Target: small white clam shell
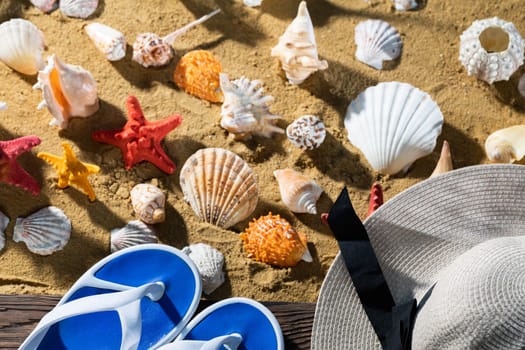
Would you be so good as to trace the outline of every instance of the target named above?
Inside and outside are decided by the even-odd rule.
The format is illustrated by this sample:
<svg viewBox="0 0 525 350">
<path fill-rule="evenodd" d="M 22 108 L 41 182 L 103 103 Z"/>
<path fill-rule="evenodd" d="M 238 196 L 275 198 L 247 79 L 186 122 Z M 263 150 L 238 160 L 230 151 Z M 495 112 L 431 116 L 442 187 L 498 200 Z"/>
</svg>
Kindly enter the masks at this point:
<svg viewBox="0 0 525 350">
<path fill-rule="evenodd" d="M 485 151 L 490 161 L 500 163 L 510 163 L 521 160 L 525 155 L 525 125 L 518 125 L 498 130 L 491 134 L 487 139 L 485 143 Z"/>
<path fill-rule="evenodd" d="M 7 227 L 9 223 L 9 219 L 6 215 L 1 212 L 0 213 L 0 250 L 2 250 L 4 248 L 5 244 L 5 230 Z"/>
<path fill-rule="evenodd" d="M 205 294 L 210 294 L 224 282 L 225 278 L 223 269 L 224 261 L 224 257 L 222 253 L 209 245 L 202 243 L 196 243 L 183 248 L 182 251 L 190 257 L 190 258 L 196 265 L 202 280 L 202 288 Z"/>
<path fill-rule="evenodd" d="M 48 13 L 46 12 L 50 12 L 54 10 L 58 7 L 58 1 L 56 0 L 30 0 L 31 3 L 42 11 Z"/>
<path fill-rule="evenodd" d="M 23 74 L 32 75 L 36 74 L 44 65 L 42 54 L 45 46 L 44 35 L 34 24 L 27 20 L 16 18 L 0 24 L 0 55 L 0 60 L 13 69 Z"/>
<path fill-rule="evenodd" d="M 321 187 L 314 181 L 296 171 L 287 168 L 276 170 L 273 173 L 278 182 L 282 201 L 292 212 L 299 213 L 304 213 L 317 214 L 316 203 L 323 191 Z"/>
<path fill-rule="evenodd" d="M 428 94 L 406 83 L 392 82 L 386 82 L 368 88 L 357 96 L 355 100 L 351 102 L 346 112 L 344 123 L 348 133 L 348 138 L 353 145 L 359 148 L 373 168 L 379 172 L 393 175 L 402 170 L 406 171 L 415 160 L 431 153 L 435 147 L 437 138 L 441 132 L 443 121 L 443 116 L 438 106 Z"/>
<path fill-rule="evenodd" d="M 467 70 L 468 75 L 474 75 L 479 79 L 483 80 L 491 84 L 496 81 L 504 80 L 508 80 L 513 73 L 523 64 L 525 42 L 516 28 L 513 23 L 502 20 L 496 17 L 474 21 L 470 27 L 461 34 L 460 39 L 460 50 L 459 59 L 463 65 Z"/>
<path fill-rule="evenodd" d="M 295 120 L 287 127 L 286 132 L 289 141 L 295 146 L 305 150 L 311 150 L 319 147 L 323 142 L 326 136 L 326 131 L 325 126 L 321 120 L 317 116 L 311 115 L 305 115 Z"/>
<path fill-rule="evenodd" d="M 60 11 L 65 15 L 69 17 L 81 18 L 84 19 L 88 17 L 95 12 L 96 8 L 97 10 L 99 0 L 60 0 Z"/>
<path fill-rule="evenodd" d="M 157 243 L 158 239 L 154 231 L 143 222 L 138 220 L 128 222 L 128 224 L 121 228 L 114 229 L 110 231 L 111 239 L 110 237 L 111 245 L 111 252 L 113 252 L 129 247 L 141 244 L 152 243 Z"/>
<path fill-rule="evenodd" d="M 8 108 L 8 106 L 6 102 L 0 101 L 0 111 L 3 110 L 7 110 Z"/>
<path fill-rule="evenodd" d="M 396 10 L 400 11 L 404 11 L 416 9 L 418 6 L 418 4 L 416 0 L 393 0 L 394 6 Z"/>
<path fill-rule="evenodd" d="M 14 228 L 13 235 L 13 241 L 18 242 L 23 241 L 31 252 L 41 255 L 49 255 L 63 248 L 69 240 L 71 232 L 71 223 L 68 217 L 64 214 L 62 210 L 53 206 L 48 206 L 24 218 L 17 218 Z"/>
<path fill-rule="evenodd" d="M 388 60 L 393 60 L 399 57 L 403 45 L 401 37 L 398 31 L 387 22 L 380 20 L 367 20 L 359 23 L 355 29 L 355 40 L 357 47 L 356 54 L 356 58 L 360 61 L 376 69 L 381 70 L 383 65 L 383 61 Z"/>
<path fill-rule="evenodd" d="M 98 50 L 103 53 L 106 58 L 111 61 L 117 61 L 125 57 L 127 44 L 124 35 L 120 32 L 106 25 L 95 22 L 87 25 L 84 29 L 86 33 L 93 42 Z"/>
<path fill-rule="evenodd" d="M 130 193 L 131 201 L 134 210 L 139 219 L 148 224 L 153 224 L 165 221 L 165 202 L 166 198 L 163 192 L 157 187 L 151 184 L 139 184 L 134 186 Z"/>
</svg>

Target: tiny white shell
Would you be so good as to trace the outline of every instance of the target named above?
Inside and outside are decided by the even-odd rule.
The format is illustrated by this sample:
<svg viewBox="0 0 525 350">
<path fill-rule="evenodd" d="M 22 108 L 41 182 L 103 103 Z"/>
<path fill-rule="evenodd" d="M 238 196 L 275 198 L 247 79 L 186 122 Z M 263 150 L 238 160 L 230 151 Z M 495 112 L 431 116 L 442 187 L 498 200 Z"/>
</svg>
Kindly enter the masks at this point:
<svg viewBox="0 0 525 350">
<path fill-rule="evenodd" d="M 498 130 L 491 134 L 487 139 L 485 143 L 485 151 L 490 161 L 500 163 L 510 163 L 521 160 L 525 155 L 525 125 L 518 125 Z"/>
<path fill-rule="evenodd" d="M 119 250 L 136 245 L 148 243 L 158 243 L 158 239 L 154 231 L 143 222 L 138 220 L 131 221 L 122 228 L 114 229 L 110 231 L 111 251 L 112 253 Z"/>
<path fill-rule="evenodd" d="M 99 0 L 60 0 L 60 10 L 65 16 L 85 19 L 95 12 L 96 8 L 97 10 Z"/>
<path fill-rule="evenodd" d="M 48 13 L 46 12 L 50 12 L 54 10 L 58 7 L 58 1 L 56 0 L 30 0 L 31 3 L 42 11 Z"/>
<path fill-rule="evenodd" d="M 53 206 L 49 206 L 35 212 L 24 218 L 17 218 L 14 228 L 13 235 L 13 241 L 18 242 L 23 241 L 31 252 L 41 255 L 49 255 L 63 248 L 68 243 L 71 232 L 71 223 L 68 217 L 64 214 L 62 210 Z"/>
<path fill-rule="evenodd" d="M 356 58 L 360 61 L 376 69 L 381 70 L 384 60 L 393 60 L 399 57 L 403 45 L 401 37 L 399 33 L 393 26 L 386 22 L 381 20 L 367 20 L 359 23 L 355 29 L 355 40 L 357 47 L 356 54 Z"/>
<path fill-rule="evenodd" d="M 513 23 L 504 21 L 496 17 L 480 20 L 474 21 L 470 27 L 461 34 L 460 39 L 460 50 L 459 59 L 463 65 L 467 70 L 468 75 L 474 75 L 479 79 L 483 80 L 491 84 L 496 81 L 504 80 L 508 80 L 513 73 L 523 64 L 525 42 L 516 28 Z"/>
<path fill-rule="evenodd" d="M 418 6 L 418 4 L 416 0 L 393 0 L 395 9 L 399 11 L 403 11 L 416 9 Z"/>
<path fill-rule="evenodd" d="M 6 215 L 1 212 L 0 213 L 0 250 L 2 250 L 4 248 L 5 244 L 5 230 L 7 227 L 9 223 L 9 219 Z"/>
<path fill-rule="evenodd" d="M 44 65 L 44 61 L 42 55 L 45 45 L 43 33 L 31 22 L 23 19 L 16 18 L 0 24 L 0 56 L 0 60 L 13 69 L 23 74 L 32 75 L 36 74 Z"/>
<path fill-rule="evenodd" d="M 111 61 L 117 61 L 125 57 L 127 44 L 124 35 L 120 32 L 104 24 L 94 22 L 89 24 L 84 28 L 86 33 L 93 42 L 98 50 L 103 53 L 106 58 Z"/>
<path fill-rule="evenodd" d="M 243 0 L 243 2 L 246 6 L 253 7 L 260 6 L 262 4 L 262 0 Z"/>
<path fill-rule="evenodd" d="M 287 127 L 286 132 L 289 141 L 295 146 L 305 150 L 311 150 L 319 147 L 323 142 L 326 136 L 326 131 L 325 126 L 321 120 L 317 116 L 311 115 L 305 115 L 295 120 Z"/>
<path fill-rule="evenodd" d="M 202 280 L 202 289 L 205 294 L 210 294 L 224 282 L 225 278 L 223 270 L 224 261 L 224 257 L 222 253 L 209 245 L 202 243 L 198 243 L 196 244 L 192 244 L 182 249 L 182 252 L 188 255 L 189 257 L 196 265 Z"/>
<path fill-rule="evenodd" d="M 132 205 L 135 212 L 139 219 L 148 224 L 153 224 L 165 221 L 165 195 L 159 188 L 151 184 L 139 184 L 134 186 L 130 193 Z"/>
<path fill-rule="evenodd" d="M 283 202 L 292 212 L 299 213 L 304 213 L 317 214 L 316 203 L 323 191 L 321 187 L 314 181 L 300 173 L 288 168 L 276 170 L 273 173 L 278 182 L 281 196 Z"/>
<path fill-rule="evenodd" d="M 7 110 L 8 108 L 8 106 L 6 102 L 0 101 L 0 110 Z"/>
</svg>

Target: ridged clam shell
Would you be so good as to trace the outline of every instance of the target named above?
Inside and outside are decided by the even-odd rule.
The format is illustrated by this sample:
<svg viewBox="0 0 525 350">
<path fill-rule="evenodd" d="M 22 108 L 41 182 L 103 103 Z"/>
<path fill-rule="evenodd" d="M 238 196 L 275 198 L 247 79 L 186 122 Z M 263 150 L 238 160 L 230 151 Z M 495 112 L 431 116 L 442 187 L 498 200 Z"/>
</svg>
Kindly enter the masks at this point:
<svg viewBox="0 0 525 350">
<path fill-rule="evenodd" d="M 147 68 L 150 67 L 158 67 L 163 66 L 169 63 L 173 57 L 172 47 L 159 36 L 153 33 L 142 33 L 137 36 L 135 41 L 133 44 L 133 54 L 132 59 L 136 62 Z"/>
<path fill-rule="evenodd" d="M 85 32 L 93 42 L 98 50 L 110 61 L 117 61 L 125 57 L 127 45 L 124 35 L 115 29 L 103 24 L 94 22 L 84 27 Z"/>
<path fill-rule="evenodd" d="M 307 237 L 302 233 L 298 232 L 291 226 L 289 222 L 278 215 L 273 215 L 271 213 L 252 221 L 244 232 L 239 235 L 244 244 L 244 249 L 248 256 L 254 260 L 281 267 L 290 267 L 294 266 L 301 260 L 311 262 L 312 258 L 307 247 Z"/>
<path fill-rule="evenodd" d="M 42 55 L 45 45 L 43 33 L 32 23 L 27 20 L 16 18 L 0 24 L 0 55 L 0 60 L 13 69 L 23 74 L 32 75 L 36 74 L 44 65 L 44 61 Z"/>
<path fill-rule="evenodd" d="M 184 200 L 189 203 L 196 214 L 201 220 L 221 227 L 227 228 L 248 217 L 256 207 L 258 199 L 258 187 L 252 170 L 242 158 L 229 150 L 218 148 L 206 148 L 198 151 L 188 158 L 181 170 L 180 183 L 184 196 Z"/>
<path fill-rule="evenodd" d="M 165 202 L 166 198 L 163 192 L 157 187 L 151 184 L 139 184 L 134 186 L 130 193 L 131 201 L 134 210 L 139 219 L 148 224 L 153 224 L 165 221 Z"/>
<path fill-rule="evenodd" d="M 415 0 L 393 0 L 394 6 L 396 10 L 401 11 L 405 11 L 410 10 L 417 9 L 418 5 L 417 1 Z"/>
<path fill-rule="evenodd" d="M 58 1 L 56 0 L 30 0 L 31 3 L 42 11 L 48 13 L 46 12 L 50 12 L 54 10 L 58 7 Z"/>
<path fill-rule="evenodd" d="M 210 294 L 221 285 L 222 285 L 225 280 L 223 269 L 224 261 L 224 257 L 222 253 L 209 245 L 202 243 L 198 243 L 196 244 L 192 244 L 182 249 L 183 253 L 187 254 L 197 267 L 202 281 L 202 289 L 205 294 Z"/>
<path fill-rule="evenodd" d="M 438 106 L 428 94 L 406 83 L 392 82 L 386 82 L 368 88 L 357 97 L 349 106 L 346 112 L 344 123 L 348 133 L 348 138 L 353 145 L 359 148 L 373 168 L 381 173 L 395 174 L 402 170 L 406 170 L 417 159 L 431 153 L 435 147 L 437 138 L 441 132 L 443 121 L 443 116 Z"/>
<path fill-rule="evenodd" d="M 292 144 L 297 147 L 304 150 L 311 150 L 319 147 L 323 142 L 326 136 L 326 131 L 324 123 L 316 116 L 312 115 L 305 115 L 295 120 L 287 127 L 286 131 L 287 137 Z"/>
<path fill-rule="evenodd" d="M 490 161 L 500 163 L 512 163 L 521 160 L 525 155 L 525 125 L 517 125 L 495 131 L 494 133 L 490 134 L 485 143 L 485 151 Z"/>
<path fill-rule="evenodd" d="M 110 231 L 111 239 L 110 237 L 111 245 L 111 252 L 113 252 L 129 247 L 141 244 L 152 243 L 157 243 L 158 239 L 154 231 L 149 228 L 144 222 L 138 220 L 134 220 L 129 222 L 128 224 L 121 228 L 114 229 Z"/>
<path fill-rule="evenodd" d="M 467 70 L 468 75 L 474 75 L 479 79 L 483 80 L 491 84 L 496 81 L 504 80 L 508 80 L 513 73 L 523 64 L 525 42 L 513 23 L 502 20 L 496 17 L 474 21 L 470 27 L 461 34 L 460 39 L 460 50 L 459 59 L 463 65 Z"/>
<path fill-rule="evenodd" d="M 355 42 L 357 46 L 356 54 L 356 58 L 360 61 L 376 69 L 381 70 L 383 65 L 383 61 L 388 60 L 393 60 L 399 57 L 403 45 L 401 37 L 398 31 L 387 22 L 380 20 L 366 20 L 358 24 L 355 29 Z"/>
<path fill-rule="evenodd" d="M 61 209 L 53 206 L 48 206 L 24 218 L 17 218 L 14 228 L 13 235 L 13 241 L 18 242 L 23 241 L 31 252 L 41 255 L 49 255 L 63 248 L 69 240 L 71 232 L 71 222 Z"/>
<path fill-rule="evenodd" d="M 65 15 L 69 17 L 81 18 L 84 19 L 88 17 L 95 12 L 96 8 L 97 10 L 99 0 L 60 0 L 59 5 L 60 3 L 60 11 Z"/>
<path fill-rule="evenodd" d="M 6 215 L 1 212 L 0 213 L 0 251 L 4 248 L 5 244 L 5 230 L 7 227 L 9 223 L 9 219 Z"/>
<path fill-rule="evenodd" d="M 287 168 L 276 170 L 273 173 L 278 182 L 282 201 L 292 212 L 299 213 L 304 213 L 317 214 L 316 203 L 323 191 L 321 187 L 314 181 L 296 171 Z"/>
</svg>

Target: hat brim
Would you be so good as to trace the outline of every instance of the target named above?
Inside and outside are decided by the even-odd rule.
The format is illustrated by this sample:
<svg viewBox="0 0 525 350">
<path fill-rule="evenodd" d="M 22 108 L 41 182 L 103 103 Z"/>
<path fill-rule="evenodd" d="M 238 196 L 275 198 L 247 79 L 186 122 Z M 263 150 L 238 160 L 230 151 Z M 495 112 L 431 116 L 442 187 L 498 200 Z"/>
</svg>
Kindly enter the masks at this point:
<svg viewBox="0 0 525 350">
<path fill-rule="evenodd" d="M 477 165 L 454 170 L 418 183 L 388 201 L 363 222 L 396 304 L 415 297 L 418 301 L 434 283 L 436 274 L 458 256 L 477 244 L 489 239 L 505 236 L 525 235 L 525 167 L 518 165 Z M 311 348 L 320 350 L 339 349 L 381 349 L 380 343 L 361 304 L 341 255 L 338 254 L 329 270 L 321 288 L 316 307 L 312 331 Z"/>
</svg>

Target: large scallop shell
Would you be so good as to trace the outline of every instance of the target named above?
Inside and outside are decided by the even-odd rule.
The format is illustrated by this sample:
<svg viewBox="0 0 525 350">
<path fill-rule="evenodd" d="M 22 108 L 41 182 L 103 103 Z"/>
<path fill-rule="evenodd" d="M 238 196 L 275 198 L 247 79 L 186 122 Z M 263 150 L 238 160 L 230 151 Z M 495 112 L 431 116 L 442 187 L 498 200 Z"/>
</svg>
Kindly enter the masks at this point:
<svg viewBox="0 0 525 350">
<path fill-rule="evenodd" d="M 48 13 L 46 12 L 50 12 L 54 10 L 58 7 L 58 1 L 56 0 L 30 0 L 31 3 L 42 11 Z"/>
<path fill-rule="evenodd" d="M 205 294 L 210 294 L 222 284 L 225 280 L 223 268 L 224 262 L 224 257 L 222 253 L 209 245 L 202 243 L 195 244 L 192 244 L 182 249 L 183 253 L 187 254 L 197 267 L 202 281 L 202 289 Z"/>
<path fill-rule="evenodd" d="M 158 239 L 154 231 L 147 226 L 144 222 L 138 220 L 134 220 L 125 225 L 124 227 L 111 230 L 110 235 L 111 252 L 113 252 L 129 247 L 141 244 L 152 243 L 158 243 Z"/>
<path fill-rule="evenodd" d="M 355 56 L 360 61 L 376 69 L 381 70 L 383 65 L 383 61 L 388 60 L 393 60 L 399 57 L 403 45 L 401 37 L 399 33 L 393 26 L 386 22 L 381 20 L 370 20 L 359 22 L 355 29 L 355 40 L 357 47 Z"/>
<path fill-rule="evenodd" d="M 95 12 L 96 8 L 97 10 L 99 0 L 60 0 L 60 10 L 65 16 L 85 19 Z"/>
<path fill-rule="evenodd" d="M 523 64 L 525 42 L 516 28 L 513 23 L 502 20 L 496 17 L 480 20 L 474 21 L 470 27 L 460 35 L 460 50 L 459 59 L 467 70 L 468 75 L 474 75 L 479 79 L 483 80 L 491 84 L 496 81 L 504 80 L 508 80 L 513 73 Z"/>
<path fill-rule="evenodd" d="M 1 212 L 0 213 L 0 250 L 2 250 L 4 248 L 5 244 L 5 230 L 7 227 L 9 223 L 9 219 L 6 215 Z"/>
<path fill-rule="evenodd" d="M 0 24 L 0 55 L 0 60 L 13 69 L 24 74 L 33 75 L 37 73 L 44 65 L 44 61 L 42 55 L 45 45 L 43 33 L 32 23 L 27 20 L 16 18 Z"/>
<path fill-rule="evenodd" d="M 302 233 L 298 232 L 292 227 L 288 221 L 278 215 L 273 215 L 269 214 L 249 223 L 249 226 L 240 236 L 244 243 L 244 249 L 249 257 L 255 260 L 277 266 L 282 267 L 289 267 L 294 266 L 301 260 L 311 262 L 312 258 L 307 247 L 307 237 Z"/>
<path fill-rule="evenodd" d="M 31 252 L 41 255 L 49 255 L 63 248 L 69 240 L 71 232 L 71 223 L 68 217 L 64 214 L 62 210 L 53 206 L 48 206 L 24 218 L 17 218 L 14 228 L 13 235 L 13 241 L 18 242 L 23 241 Z"/>
<path fill-rule="evenodd" d="M 258 187 L 252 170 L 242 158 L 229 150 L 218 148 L 206 148 L 198 151 L 188 158 L 181 170 L 180 183 L 184 196 L 184 200 L 189 203 L 198 217 L 205 222 L 227 228 L 248 217 L 256 207 L 258 199 Z"/>
<path fill-rule="evenodd" d="M 131 201 L 134 210 L 139 219 L 148 224 L 153 224 L 165 221 L 165 202 L 166 198 L 163 192 L 157 187 L 151 184 L 139 184 L 134 186 L 130 193 Z"/>
<path fill-rule="evenodd" d="M 500 163 L 510 163 L 521 160 L 525 155 L 525 125 L 518 125 L 498 130 L 491 134 L 487 139 L 485 143 L 485 151 L 490 161 Z"/>
<path fill-rule="evenodd" d="M 295 120 L 287 127 L 286 131 L 287 137 L 292 144 L 304 150 L 311 150 L 319 147 L 323 143 L 326 136 L 326 129 L 324 124 L 317 116 L 311 115 L 305 115 Z"/>
<path fill-rule="evenodd" d="M 374 169 L 382 173 L 395 174 L 402 170 L 406 171 L 415 160 L 431 153 L 436 145 L 436 140 L 441 132 L 443 121 L 443 116 L 438 106 L 428 94 L 406 83 L 392 82 L 386 82 L 368 88 L 352 101 L 347 110 L 344 122 L 350 142 L 360 150 Z"/>
<path fill-rule="evenodd" d="M 115 29 L 101 23 L 93 22 L 84 27 L 85 32 L 93 42 L 98 50 L 110 61 L 117 61 L 125 57 L 127 45 L 124 35 Z"/>
<path fill-rule="evenodd" d="M 283 202 L 292 212 L 299 213 L 304 213 L 317 214 L 316 203 L 323 191 L 321 187 L 314 181 L 300 173 L 290 168 L 275 170 L 273 173 L 279 184 L 280 193 Z"/>
</svg>

